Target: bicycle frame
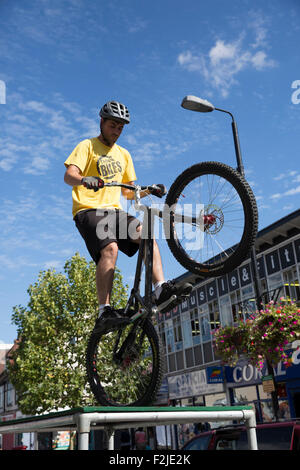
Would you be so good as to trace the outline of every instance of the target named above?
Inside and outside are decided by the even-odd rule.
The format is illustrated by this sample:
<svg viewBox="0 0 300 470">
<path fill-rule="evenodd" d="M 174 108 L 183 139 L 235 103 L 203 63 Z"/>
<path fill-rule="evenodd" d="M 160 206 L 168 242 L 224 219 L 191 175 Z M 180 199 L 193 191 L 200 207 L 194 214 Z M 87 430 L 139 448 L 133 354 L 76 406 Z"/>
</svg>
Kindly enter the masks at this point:
<svg viewBox="0 0 300 470">
<path fill-rule="evenodd" d="M 137 313 L 138 307 L 137 303 L 141 304 L 149 316 L 154 312 L 152 308 L 152 280 L 153 258 L 153 238 L 152 229 L 154 221 L 154 215 L 152 209 L 146 206 L 139 206 L 139 209 L 144 211 L 144 217 L 141 237 L 136 268 L 134 284 L 125 309 L 125 314 L 126 314 L 135 301 L 135 313 Z M 141 296 L 140 291 L 141 275 L 142 273 L 143 261 L 145 265 L 145 290 L 144 297 Z M 132 318 L 133 319 L 137 318 L 135 314 Z"/>
<path fill-rule="evenodd" d="M 156 216 L 161 218 L 164 217 L 164 212 L 154 207 L 147 206 L 140 203 L 140 194 L 142 190 L 147 189 L 147 187 L 142 187 L 138 185 L 131 185 L 114 182 L 109 183 L 104 183 L 105 186 L 116 186 L 129 189 L 135 192 L 135 210 L 144 212 L 141 237 L 139 248 L 135 274 L 134 284 L 124 310 L 124 314 L 130 315 L 130 318 L 133 323 L 138 317 L 149 317 L 158 312 L 157 307 L 152 304 L 152 282 L 153 260 L 153 238 L 154 219 Z M 144 297 L 140 294 L 140 289 L 143 261 L 145 265 L 145 288 Z M 189 223 L 196 223 L 199 221 L 195 217 L 179 216 Z M 171 298 L 159 307 L 163 308 L 173 301 L 175 297 L 171 295 Z M 134 313 L 130 314 L 131 307 L 134 307 Z"/>
</svg>

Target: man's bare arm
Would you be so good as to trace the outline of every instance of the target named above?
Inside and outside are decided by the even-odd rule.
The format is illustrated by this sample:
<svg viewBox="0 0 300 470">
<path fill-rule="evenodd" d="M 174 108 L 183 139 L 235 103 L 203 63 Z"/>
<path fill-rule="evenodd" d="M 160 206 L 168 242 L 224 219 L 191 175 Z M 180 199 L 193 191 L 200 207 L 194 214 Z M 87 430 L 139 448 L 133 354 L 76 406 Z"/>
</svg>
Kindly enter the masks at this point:
<svg viewBox="0 0 300 470">
<path fill-rule="evenodd" d="M 76 186 L 81 185 L 82 175 L 80 170 L 76 165 L 72 165 L 72 163 L 67 169 L 65 173 L 64 178 L 65 183 L 71 186 Z"/>
</svg>

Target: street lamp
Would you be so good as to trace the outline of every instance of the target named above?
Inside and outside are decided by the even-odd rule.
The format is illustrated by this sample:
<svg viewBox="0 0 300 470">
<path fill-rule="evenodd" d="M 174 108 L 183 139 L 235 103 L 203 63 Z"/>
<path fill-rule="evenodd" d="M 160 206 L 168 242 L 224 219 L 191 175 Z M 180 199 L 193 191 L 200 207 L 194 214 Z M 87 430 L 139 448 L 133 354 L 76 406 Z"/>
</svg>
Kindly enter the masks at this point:
<svg viewBox="0 0 300 470">
<path fill-rule="evenodd" d="M 205 113 L 214 111 L 214 110 L 226 113 L 230 115 L 232 119 L 231 123 L 233 135 L 235 150 L 237 165 L 237 170 L 244 178 L 244 168 L 241 153 L 236 122 L 232 113 L 226 110 L 216 108 L 213 104 L 206 100 L 192 95 L 187 95 L 182 101 L 181 106 L 185 109 L 193 111 Z M 254 245 L 251 251 L 251 261 L 257 308 L 259 309 L 262 302 L 262 296 L 259 281 L 255 247 Z M 272 365 L 266 360 L 268 372 L 272 377 L 275 389 L 271 394 L 275 417 L 278 418 L 278 402 L 275 378 L 274 377 L 274 371 Z"/>
<path fill-rule="evenodd" d="M 236 122 L 232 113 L 226 110 L 220 109 L 221 108 L 216 108 L 213 104 L 206 100 L 192 95 L 187 95 L 182 101 L 181 106 L 188 110 L 205 113 L 214 111 L 214 110 L 218 111 L 223 112 L 230 115 L 232 119 L 232 129 L 235 149 L 237 164 L 237 169 L 242 176 L 244 176 L 244 168 L 242 160 L 237 127 Z"/>
<path fill-rule="evenodd" d="M 192 95 L 187 95 L 182 101 L 181 106 L 185 109 L 193 111 L 205 113 L 214 111 L 214 110 L 222 112 L 230 115 L 232 119 L 232 123 L 231 121 L 233 135 L 235 150 L 237 165 L 237 169 L 244 178 L 244 168 L 242 160 L 238 134 L 237 126 L 236 122 L 232 113 L 224 109 L 216 108 L 213 104 L 206 100 Z M 256 296 L 257 307 L 259 310 L 262 300 L 261 292 L 258 279 L 258 270 L 256 258 L 255 246 L 254 245 L 251 251 L 251 256 L 253 276 L 255 290 Z"/>
</svg>

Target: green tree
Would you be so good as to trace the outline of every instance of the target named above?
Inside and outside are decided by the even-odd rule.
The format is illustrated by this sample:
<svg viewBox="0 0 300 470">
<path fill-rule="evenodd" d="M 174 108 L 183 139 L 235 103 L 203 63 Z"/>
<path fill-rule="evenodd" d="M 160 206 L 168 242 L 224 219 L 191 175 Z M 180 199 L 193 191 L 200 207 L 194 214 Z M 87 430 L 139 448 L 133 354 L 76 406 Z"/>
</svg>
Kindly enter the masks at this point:
<svg viewBox="0 0 300 470">
<path fill-rule="evenodd" d="M 36 282 L 28 287 L 29 301 L 27 307 L 17 306 L 13 309 L 12 321 L 17 327 L 19 343 L 19 347 L 14 353 L 9 365 L 10 379 L 18 394 L 18 401 L 19 407 L 24 414 L 35 414 L 65 407 L 87 406 L 95 403 L 94 399 L 86 382 L 85 361 L 85 354 L 88 338 L 97 316 L 98 308 L 95 279 L 95 264 L 76 253 L 72 258 L 66 261 L 63 274 L 52 270 L 41 271 Z M 127 286 L 123 286 L 123 280 L 120 271 L 116 267 L 111 303 L 116 308 L 121 308 L 125 306 L 127 298 Z"/>
</svg>

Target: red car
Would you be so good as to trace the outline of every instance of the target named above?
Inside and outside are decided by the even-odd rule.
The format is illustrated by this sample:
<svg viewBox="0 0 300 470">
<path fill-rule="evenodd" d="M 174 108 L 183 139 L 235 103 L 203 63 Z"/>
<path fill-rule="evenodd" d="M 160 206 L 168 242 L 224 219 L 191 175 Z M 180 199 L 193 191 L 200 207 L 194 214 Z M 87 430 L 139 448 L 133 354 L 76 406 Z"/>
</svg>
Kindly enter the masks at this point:
<svg viewBox="0 0 300 470">
<path fill-rule="evenodd" d="M 183 446 L 182 450 L 188 451 L 195 450 L 248 450 L 248 444 L 246 428 L 239 425 L 235 426 L 234 425 L 219 428 L 204 432 L 194 437 Z M 258 450 L 300 450 L 300 421 L 288 421 L 286 422 L 281 422 L 262 424 L 257 424 L 256 430 L 257 434 Z"/>
</svg>

